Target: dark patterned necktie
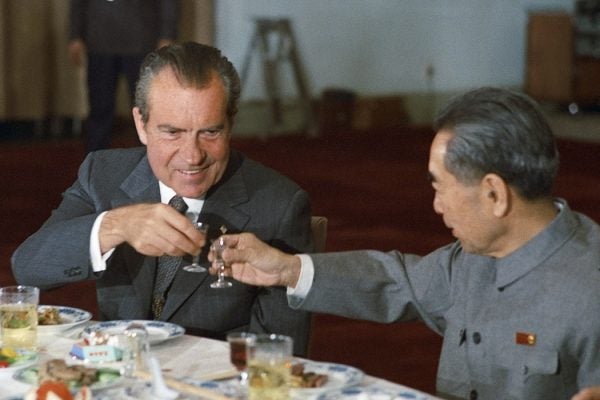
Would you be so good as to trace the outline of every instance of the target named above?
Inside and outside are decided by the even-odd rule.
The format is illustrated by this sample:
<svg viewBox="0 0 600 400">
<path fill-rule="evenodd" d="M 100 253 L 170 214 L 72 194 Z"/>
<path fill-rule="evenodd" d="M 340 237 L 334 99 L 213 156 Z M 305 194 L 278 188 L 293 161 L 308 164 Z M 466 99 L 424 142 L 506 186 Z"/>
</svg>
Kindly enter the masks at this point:
<svg viewBox="0 0 600 400">
<path fill-rule="evenodd" d="M 158 267 L 153 291 L 152 312 L 155 319 L 159 319 L 163 309 L 166 299 L 168 290 L 176 274 L 181 258 L 174 256 L 164 255 L 159 257 L 158 262 Z M 181 196 L 175 196 L 169 201 L 169 205 L 176 209 L 179 213 L 184 214 L 188 207 Z"/>
</svg>

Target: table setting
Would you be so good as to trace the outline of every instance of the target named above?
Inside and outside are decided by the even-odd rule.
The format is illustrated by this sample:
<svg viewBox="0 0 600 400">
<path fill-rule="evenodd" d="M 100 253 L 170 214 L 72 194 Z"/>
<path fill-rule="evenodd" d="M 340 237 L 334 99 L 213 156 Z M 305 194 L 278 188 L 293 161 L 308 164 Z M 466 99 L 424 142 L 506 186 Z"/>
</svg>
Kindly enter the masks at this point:
<svg viewBox="0 0 600 400">
<path fill-rule="evenodd" d="M 172 400 L 200 399 L 213 400 L 236 399 L 262 400 L 277 399 L 306 400 L 363 399 L 391 400 L 404 399 L 436 399 L 435 397 L 404 386 L 370 376 L 354 366 L 294 357 L 292 353 L 292 338 L 282 335 L 239 332 L 228 335 L 226 342 L 185 334 L 185 329 L 179 325 L 161 321 L 143 320 L 93 321 L 91 312 L 73 307 L 54 305 L 39 305 L 39 289 L 19 286 L 7 295 L 5 288 L 0 288 L 0 400 L 38 400 L 45 386 L 63 379 L 72 400 L 122 400 L 135 399 Z M 66 380 L 77 376 L 78 382 Z M 60 400 L 66 397 L 52 397 Z"/>
</svg>

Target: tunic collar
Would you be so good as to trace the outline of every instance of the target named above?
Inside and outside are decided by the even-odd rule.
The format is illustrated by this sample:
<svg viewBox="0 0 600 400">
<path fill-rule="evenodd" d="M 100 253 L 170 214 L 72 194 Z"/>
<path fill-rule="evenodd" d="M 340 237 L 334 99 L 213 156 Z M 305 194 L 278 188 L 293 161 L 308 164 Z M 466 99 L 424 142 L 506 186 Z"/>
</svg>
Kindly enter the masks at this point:
<svg viewBox="0 0 600 400">
<path fill-rule="evenodd" d="M 494 264 L 496 268 L 496 286 L 500 289 L 516 281 L 541 264 L 549 257 L 561 249 L 561 248 L 572 236 L 575 232 L 578 222 L 573 212 L 564 199 L 554 199 L 559 211 L 554 220 L 541 232 L 520 248 L 508 256 L 495 260 Z"/>
</svg>

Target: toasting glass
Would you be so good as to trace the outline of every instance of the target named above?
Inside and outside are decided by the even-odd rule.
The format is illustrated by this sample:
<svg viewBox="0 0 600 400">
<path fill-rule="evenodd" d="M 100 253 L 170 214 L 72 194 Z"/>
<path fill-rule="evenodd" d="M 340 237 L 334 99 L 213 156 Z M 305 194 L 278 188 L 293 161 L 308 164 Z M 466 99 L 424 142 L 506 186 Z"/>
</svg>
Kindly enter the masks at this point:
<svg viewBox="0 0 600 400">
<path fill-rule="evenodd" d="M 192 263 L 183 267 L 184 270 L 190 272 L 204 272 L 208 270 L 201 266 L 199 262 L 200 254 L 193 256 Z M 206 236 L 209 226 L 207 223 L 201 222 L 195 222 L 195 228 L 201 232 Z"/>
<path fill-rule="evenodd" d="M 217 281 L 211 283 L 210 288 L 227 288 L 232 286 L 232 283 L 226 280 L 225 279 L 225 272 L 226 266 L 222 258 L 222 254 L 226 247 L 227 247 L 225 243 L 224 238 L 221 236 L 212 243 L 211 247 L 214 252 L 215 258 L 215 263 L 218 268 Z"/>
</svg>

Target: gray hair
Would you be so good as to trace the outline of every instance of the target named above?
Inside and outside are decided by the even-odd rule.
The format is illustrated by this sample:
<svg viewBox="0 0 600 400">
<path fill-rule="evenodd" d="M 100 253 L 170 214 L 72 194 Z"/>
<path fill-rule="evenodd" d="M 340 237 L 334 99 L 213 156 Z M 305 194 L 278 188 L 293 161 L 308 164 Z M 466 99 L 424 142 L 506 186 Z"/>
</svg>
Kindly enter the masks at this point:
<svg viewBox="0 0 600 400">
<path fill-rule="evenodd" d="M 456 97 L 444 108 L 440 111 L 434 122 L 434 131 L 447 130 L 452 132 L 453 136 L 448 143 L 444 162 L 446 169 L 460 181 L 466 184 L 477 182 L 490 172 L 496 174 L 517 191 L 523 198 L 531 200 L 550 196 L 559 165 L 559 157 L 554 136 L 548 123 L 537 104 L 524 94 L 503 89 L 486 87 L 474 90 Z"/>
<path fill-rule="evenodd" d="M 171 68 L 176 75 L 179 82 L 183 85 L 198 88 L 202 88 L 210 82 L 213 73 L 217 73 L 223 82 L 228 95 L 226 112 L 229 122 L 233 125 L 233 120 L 238 110 L 238 102 L 240 95 L 240 80 L 237 72 L 232 64 L 217 48 L 193 42 L 185 42 L 185 43 L 169 45 L 153 51 L 146 56 L 140 68 L 140 76 L 136 85 L 134 105 L 139 108 L 144 124 L 149 120 L 149 113 L 148 94 L 153 80 L 164 68 Z"/>
</svg>

